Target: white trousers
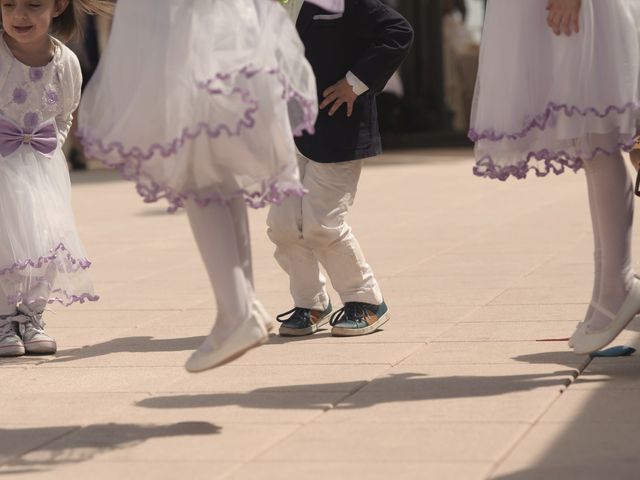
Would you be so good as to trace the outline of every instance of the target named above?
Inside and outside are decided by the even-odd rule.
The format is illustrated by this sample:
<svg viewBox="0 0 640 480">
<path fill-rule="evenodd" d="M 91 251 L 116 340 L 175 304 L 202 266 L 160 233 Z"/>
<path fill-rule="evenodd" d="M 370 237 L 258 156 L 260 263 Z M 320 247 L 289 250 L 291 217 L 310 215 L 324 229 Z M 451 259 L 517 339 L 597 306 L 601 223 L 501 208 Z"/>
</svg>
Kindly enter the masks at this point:
<svg viewBox="0 0 640 480">
<path fill-rule="evenodd" d="M 267 219 L 269 237 L 276 246 L 275 259 L 290 277 L 290 290 L 296 307 L 315 309 L 324 309 L 328 305 L 329 299 L 325 286 L 326 280 L 320 269 L 320 264 L 324 267 L 334 288 L 338 293 L 343 303 L 356 301 L 380 305 L 383 299 L 379 286 L 345 217 L 354 200 L 363 164 L 362 160 L 333 163 L 317 163 L 299 154 L 298 159 L 302 182 L 308 192 L 303 198 L 289 198 L 279 206 L 272 206 Z"/>
</svg>

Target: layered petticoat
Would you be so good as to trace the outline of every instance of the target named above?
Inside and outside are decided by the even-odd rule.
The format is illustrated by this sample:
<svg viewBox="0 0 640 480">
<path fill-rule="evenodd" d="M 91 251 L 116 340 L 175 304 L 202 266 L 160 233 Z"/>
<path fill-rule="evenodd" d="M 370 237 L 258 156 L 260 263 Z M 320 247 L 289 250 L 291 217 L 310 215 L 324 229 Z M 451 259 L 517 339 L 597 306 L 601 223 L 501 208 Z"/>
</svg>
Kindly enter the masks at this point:
<svg viewBox="0 0 640 480">
<path fill-rule="evenodd" d="M 475 175 L 503 180 L 509 177 L 524 178 L 530 171 L 538 176 L 580 169 L 585 162 L 600 154 L 606 155 L 631 148 L 636 134 L 640 105 L 639 87 L 640 59 L 637 16 L 638 4 L 637 0 L 583 0 L 580 16 L 580 32 L 570 37 L 554 35 L 546 23 L 546 0 L 491 0 L 488 4 L 480 54 L 480 62 L 469 135 L 475 143 Z"/>
<path fill-rule="evenodd" d="M 94 301 L 99 298 L 93 294 L 93 287 L 88 274 L 89 263 L 77 233 L 71 208 L 71 192 L 66 160 L 61 150 L 57 149 L 50 160 L 25 145 L 9 157 L 0 158 L 0 217 L 3 223 L 0 233 L 0 288 L 10 303 L 44 306 L 44 304 L 57 302 L 67 306 L 75 302 Z"/>
<path fill-rule="evenodd" d="M 203 206 L 212 201 L 225 201 L 240 196 L 253 208 L 279 202 L 287 195 L 302 195 L 303 189 L 299 180 L 293 135 L 312 130 L 317 113 L 315 80 L 294 27 L 283 8 L 275 2 L 262 0 L 122 0 L 118 3 L 109 45 L 81 103 L 79 132 L 87 154 L 120 171 L 124 177 L 134 181 L 140 195 L 149 203 L 165 197 L 173 210 L 190 198 Z"/>
</svg>

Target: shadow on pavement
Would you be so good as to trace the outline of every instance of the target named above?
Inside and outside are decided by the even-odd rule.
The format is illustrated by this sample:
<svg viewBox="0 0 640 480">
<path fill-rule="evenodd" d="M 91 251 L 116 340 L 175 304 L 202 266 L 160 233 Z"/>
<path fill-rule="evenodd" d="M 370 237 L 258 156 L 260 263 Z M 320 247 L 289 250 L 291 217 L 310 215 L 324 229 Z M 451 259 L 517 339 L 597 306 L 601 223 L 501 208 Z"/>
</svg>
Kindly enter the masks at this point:
<svg viewBox="0 0 640 480">
<path fill-rule="evenodd" d="M 552 351 L 548 352 L 544 352 L 531 354 L 521 355 L 512 358 L 517 361 L 533 364 L 558 364 L 581 369 L 589 363 L 590 359 L 588 355 L 578 355 L 570 351 Z"/>
<path fill-rule="evenodd" d="M 311 335 L 299 336 L 281 336 L 276 333 L 270 335 L 269 342 L 267 343 L 274 345 L 278 345 L 296 342 L 305 342 L 330 338 L 336 338 L 331 336 L 331 326 L 319 328 L 317 332 Z M 382 334 L 385 332 L 384 328 L 381 328 L 367 335 L 370 338 Z M 357 339 L 357 337 L 350 337 L 353 339 Z M 277 332 L 278 324 L 275 331 Z M 347 337 L 341 337 L 344 339 Z"/>
<path fill-rule="evenodd" d="M 107 355 L 115 353 L 177 352 L 197 349 L 207 336 L 197 336 L 168 339 L 157 339 L 151 336 L 133 336 L 112 339 L 104 342 L 77 348 L 59 350 L 54 359 L 47 361 L 47 364 L 64 363 Z M 292 342 L 325 338 L 331 337 L 330 331 L 326 330 L 311 336 L 299 337 L 281 337 L 275 334 L 270 335 L 269 344 L 277 345 Z M 40 364 L 49 357 L 21 357 L 17 359 L 0 359 L 0 364 L 25 365 L 25 359 L 32 359 L 31 363 Z M 373 334 L 378 334 L 384 332 L 381 330 Z"/>
<path fill-rule="evenodd" d="M 169 425 L 103 424 L 92 425 L 87 427 L 75 426 L 21 428 L 16 429 L 0 428 L 0 437 L 6 445 L 18 445 L 33 438 L 33 446 L 27 453 L 17 452 L 15 456 L 0 468 L 0 476 L 6 476 L 39 472 L 63 464 L 73 464 L 88 461 L 98 455 L 121 449 L 133 447 L 151 439 L 180 436 L 211 435 L 222 433 L 220 427 L 207 422 L 183 422 Z M 42 443 L 37 444 L 39 438 Z"/>
<path fill-rule="evenodd" d="M 575 375 L 574 369 L 547 374 L 532 374 L 501 376 L 474 376 L 430 377 L 424 374 L 410 373 L 396 374 L 375 379 L 370 382 L 358 381 L 335 383 L 272 387 L 256 389 L 246 393 L 222 393 L 158 396 L 142 400 L 135 404 L 140 407 L 162 409 L 205 408 L 235 405 L 246 408 L 263 409 L 322 409 L 334 408 L 339 410 L 350 409 L 364 409 L 383 403 L 492 396 L 496 396 L 508 393 L 529 391 L 543 387 L 556 386 L 560 389 L 569 383 L 568 377 Z M 345 392 L 345 398 L 336 405 L 330 406 L 315 399 L 313 395 L 297 395 L 293 393 L 314 392 Z M 348 392 L 356 392 L 349 396 Z"/>
<path fill-rule="evenodd" d="M 157 339 L 151 336 L 138 336 L 134 337 L 125 337 L 108 340 L 108 341 L 76 349 L 62 350 L 57 353 L 55 359 L 48 362 L 49 364 L 62 363 L 102 356 L 114 353 L 135 353 L 158 352 L 174 352 L 194 350 L 199 346 L 206 337 L 204 336 L 198 336 L 170 339 Z"/>
</svg>

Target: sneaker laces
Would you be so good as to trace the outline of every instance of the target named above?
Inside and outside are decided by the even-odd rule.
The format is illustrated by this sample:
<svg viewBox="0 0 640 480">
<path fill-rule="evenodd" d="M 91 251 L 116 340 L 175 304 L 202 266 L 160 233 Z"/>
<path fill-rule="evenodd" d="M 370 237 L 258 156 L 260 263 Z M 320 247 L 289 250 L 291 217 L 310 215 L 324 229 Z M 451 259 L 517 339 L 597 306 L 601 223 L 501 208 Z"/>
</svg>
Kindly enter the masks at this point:
<svg viewBox="0 0 640 480">
<path fill-rule="evenodd" d="M 10 319 L 13 317 L 0 317 L 0 339 L 9 336 L 16 334 L 16 330 L 12 320 Z"/>
<path fill-rule="evenodd" d="M 361 302 L 348 302 L 343 307 L 332 314 L 330 321 L 330 325 L 333 326 L 344 321 L 353 321 L 357 322 L 365 319 L 368 304 Z"/>
<path fill-rule="evenodd" d="M 20 334 L 24 337 L 26 335 L 27 331 L 31 329 L 36 331 L 38 333 L 44 333 L 45 322 L 42 318 L 42 313 L 35 314 L 31 315 L 25 313 L 19 312 L 16 316 L 11 317 L 11 321 L 18 324 Z"/>
<path fill-rule="evenodd" d="M 303 320 L 308 323 L 310 320 L 310 309 L 303 308 L 299 307 L 294 307 L 294 308 L 277 316 L 276 315 L 276 320 L 281 323 L 283 323 L 292 320 L 299 320 L 297 319 Z"/>
</svg>

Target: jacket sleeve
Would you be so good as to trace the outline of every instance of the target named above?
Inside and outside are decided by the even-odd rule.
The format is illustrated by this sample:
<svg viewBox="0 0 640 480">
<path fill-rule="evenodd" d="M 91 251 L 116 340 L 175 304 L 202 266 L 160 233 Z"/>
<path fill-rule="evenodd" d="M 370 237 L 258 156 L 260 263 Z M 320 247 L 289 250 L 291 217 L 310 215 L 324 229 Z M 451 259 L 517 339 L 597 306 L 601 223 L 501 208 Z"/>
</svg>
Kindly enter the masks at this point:
<svg viewBox="0 0 640 480">
<path fill-rule="evenodd" d="M 344 11 L 345 5 L 345 0 L 306 0 L 315 4 L 328 11 L 333 12 L 340 12 Z"/>
<path fill-rule="evenodd" d="M 59 134 L 59 141 L 60 145 L 64 144 L 71 128 L 74 114 L 80 102 L 81 89 L 82 83 L 82 75 L 79 61 L 73 52 L 65 47 L 63 52 L 61 64 L 62 68 L 62 77 L 63 99 L 64 104 L 63 112 L 56 117 L 56 123 Z"/>
<path fill-rule="evenodd" d="M 350 24 L 354 25 L 354 30 L 363 41 L 369 45 L 351 68 L 351 72 L 374 92 L 380 92 L 393 74 L 404 61 L 413 42 L 413 29 L 407 20 L 398 13 L 378 0 L 351 0 L 346 3 L 345 15 Z"/>
</svg>

